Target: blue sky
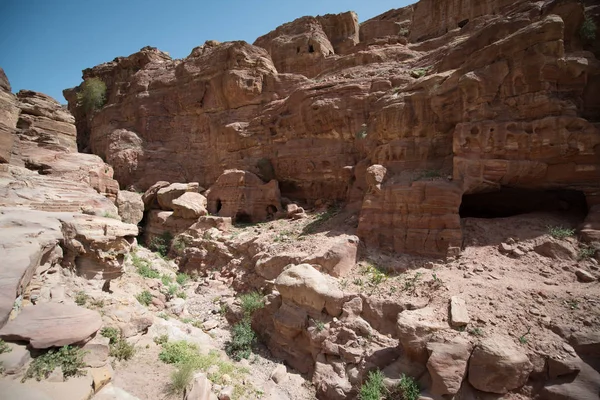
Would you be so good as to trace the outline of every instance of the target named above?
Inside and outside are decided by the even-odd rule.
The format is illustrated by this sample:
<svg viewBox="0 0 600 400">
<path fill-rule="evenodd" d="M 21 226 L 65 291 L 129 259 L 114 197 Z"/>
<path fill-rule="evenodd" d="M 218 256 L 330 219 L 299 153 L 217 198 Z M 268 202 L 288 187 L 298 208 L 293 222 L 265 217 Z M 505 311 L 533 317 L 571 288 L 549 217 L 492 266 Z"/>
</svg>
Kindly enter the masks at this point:
<svg viewBox="0 0 600 400">
<path fill-rule="evenodd" d="M 45 93 L 65 104 L 61 90 L 78 85 L 81 81 L 81 70 L 113 59 L 118 56 L 126 56 L 148 45 L 167 51 L 174 58 L 186 57 L 193 48 L 210 39 L 221 41 L 244 40 L 251 43 L 257 38 L 284 23 L 305 15 L 320 15 L 351 10 L 358 12 L 360 22 L 394 8 L 399 8 L 414 2 L 403 0 L 396 1 L 386 0 L 307 0 L 301 1 L 279 0 L 232 1 L 152 0 L 111 0 L 101 1 L 79 0 L 0 0 L 0 65 L 5 71 L 15 92 L 21 89 L 29 89 Z"/>
</svg>

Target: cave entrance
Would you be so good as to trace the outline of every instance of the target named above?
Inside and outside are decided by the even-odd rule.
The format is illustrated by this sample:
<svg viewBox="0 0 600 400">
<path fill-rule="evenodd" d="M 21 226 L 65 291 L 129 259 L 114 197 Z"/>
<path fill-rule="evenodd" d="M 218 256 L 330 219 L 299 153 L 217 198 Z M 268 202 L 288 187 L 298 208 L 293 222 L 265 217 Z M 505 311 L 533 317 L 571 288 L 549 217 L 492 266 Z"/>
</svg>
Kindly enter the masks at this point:
<svg viewBox="0 0 600 400">
<path fill-rule="evenodd" d="M 251 224 L 252 222 L 252 217 L 248 214 L 244 212 L 241 211 L 236 213 L 234 220 L 236 224 Z"/>
<path fill-rule="evenodd" d="M 218 214 L 220 211 L 222 207 L 222 203 L 220 199 L 217 199 L 216 204 L 216 213 Z"/>
<path fill-rule="evenodd" d="M 558 212 L 562 214 L 569 214 L 584 218 L 587 213 L 587 205 L 585 196 L 582 192 L 575 190 L 535 190 L 503 187 L 498 191 L 463 195 L 459 213 L 461 218 L 502 218 L 535 212 Z"/>
</svg>

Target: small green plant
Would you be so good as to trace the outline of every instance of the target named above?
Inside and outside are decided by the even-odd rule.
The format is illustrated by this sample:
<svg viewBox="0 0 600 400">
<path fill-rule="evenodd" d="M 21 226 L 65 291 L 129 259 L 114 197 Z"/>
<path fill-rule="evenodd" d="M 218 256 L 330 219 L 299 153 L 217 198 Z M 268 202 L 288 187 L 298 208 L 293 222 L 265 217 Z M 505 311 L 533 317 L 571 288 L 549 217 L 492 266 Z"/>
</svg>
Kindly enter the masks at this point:
<svg viewBox="0 0 600 400">
<path fill-rule="evenodd" d="M 185 291 L 181 291 L 177 292 L 176 296 L 179 298 L 183 299 L 187 299 L 187 295 Z"/>
<path fill-rule="evenodd" d="M 379 267 L 370 264 L 366 264 L 361 270 L 362 274 L 367 276 L 367 281 L 373 286 L 377 286 L 385 281 L 388 277 L 385 271 Z"/>
<path fill-rule="evenodd" d="M 183 253 L 189 243 L 188 242 L 184 237 L 180 236 L 179 236 L 173 240 L 173 248 L 176 252 L 180 254 Z"/>
<path fill-rule="evenodd" d="M 100 78 L 94 77 L 85 80 L 81 86 L 79 91 L 77 94 L 77 105 L 83 108 L 86 113 L 101 109 L 104 105 L 106 101 L 106 85 Z"/>
<path fill-rule="evenodd" d="M 163 334 L 161 335 L 156 337 L 152 340 L 158 345 L 162 345 L 168 342 L 169 338 L 168 334 Z"/>
<path fill-rule="evenodd" d="M 518 338 L 520 343 L 523 344 L 527 344 L 528 342 L 528 338 L 526 336 L 530 334 L 531 328 L 532 327 L 528 327 L 527 332 L 522 335 Z"/>
<path fill-rule="evenodd" d="M 159 236 L 155 236 L 151 241 L 149 247 L 151 250 L 157 252 L 161 257 L 166 258 L 168 254 L 171 244 L 173 240 L 173 236 L 171 232 L 165 231 Z"/>
<path fill-rule="evenodd" d="M 152 295 L 147 289 L 136 295 L 136 298 L 140 304 L 147 306 L 151 304 L 152 300 Z"/>
<path fill-rule="evenodd" d="M 432 273 L 432 277 L 433 279 L 430 283 L 430 284 L 432 288 L 436 289 L 440 288 L 444 286 L 444 282 L 438 277 L 436 273 Z"/>
<path fill-rule="evenodd" d="M 570 299 L 572 300 L 566 300 L 565 303 L 569 308 L 569 309 L 574 310 L 579 309 L 579 301 L 575 299 Z"/>
<path fill-rule="evenodd" d="M 562 226 L 547 226 L 548 232 L 551 236 L 557 239 L 563 239 L 567 237 L 572 236 L 574 235 L 575 231 L 574 229 L 566 228 Z"/>
<path fill-rule="evenodd" d="M 100 332 L 101 335 L 107 338 L 109 338 L 109 344 L 113 344 L 117 342 L 120 338 L 121 337 L 121 333 L 119 329 L 114 327 L 104 327 Z"/>
<path fill-rule="evenodd" d="M 397 391 L 398 391 L 400 395 L 402 400 L 417 400 L 420 396 L 420 390 L 417 382 L 413 378 L 406 375 L 402 374 L 400 381 L 397 387 Z"/>
<path fill-rule="evenodd" d="M 101 215 L 105 218 L 118 219 L 120 218 L 116 215 L 109 212 L 105 212 Z"/>
<path fill-rule="evenodd" d="M 9 347 L 9 346 L 4 340 L 0 339 L 0 354 L 7 353 L 11 351 L 13 350 Z"/>
<path fill-rule="evenodd" d="M 585 247 L 581 247 L 579 250 L 578 256 L 578 260 L 583 260 L 591 258 L 595 255 L 596 249 L 592 247 L 586 246 Z"/>
<path fill-rule="evenodd" d="M 587 16 L 586 16 L 582 25 L 579 32 L 581 38 L 587 41 L 591 41 L 595 40 L 596 36 L 597 27 L 595 23 L 591 17 Z"/>
<path fill-rule="evenodd" d="M 81 306 L 85 306 L 89 298 L 87 294 L 83 291 L 80 291 L 76 293 L 75 300 L 74 300 L 77 305 Z"/>
<path fill-rule="evenodd" d="M 244 358 L 248 358 L 251 353 L 252 346 L 256 340 L 256 335 L 252 329 L 250 321 L 246 319 L 236 324 L 232 328 L 232 340 L 226 343 L 225 348 L 226 353 L 234 360 L 239 361 Z"/>
<path fill-rule="evenodd" d="M 85 353 L 80 348 L 68 346 L 64 346 L 58 349 L 51 349 L 34 359 L 31 363 L 22 381 L 23 382 L 28 379 L 33 378 L 39 381 L 48 377 L 56 367 L 60 367 L 65 378 L 82 375 L 81 369 L 85 367 L 85 363 L 83 360 Z"/>
<path fill-rule="evenodd" d="M 185 284 L 190 280 L 190 276 L 184 273 L 178 273 L 176 279 L 176 280 L 178 284 L 183 286 Z"/>
<path fill-rule="evenodd" d="M 222 303 L 220 306 L 219 310 L 219 314 L 222 316 L 224 316 L 226 315 L 229 308 L 227 304 L 226 303 Z"/>
<path fill-rule="evenodd" d="M 161 312 L 157 314 L 157 318 L 158 317 L 165 320 L 169 320 L 170 318 L 168 314 L 164 312 Z"/>
<path fill-rule="evenodd" d="M 135 253 L 131 253 L 132 264 L 134 265 L 138 274 L 145 278 L 155 279 L 160 277 L 160 273 L 157 271 L 151 268 L 150 263 L 145 259 L 139 256 Z"/>
<path fill-rule="evenodd" d="M 241 307 L 245 317 L 247 318 L 251 317 L 253 313 L 259 309 L 263 308 L 265 305 L 263 297 L 260 293 L 256 292 L 250 292 L 240 296 Z"/>
<path fill-rule="evenodd" d="M 325 323 L 323 321 L 317 320 L 313 320 L 316 328 L 317 332 L 320 332 L 324 330 L 325 328 Z"/>
<path fill-rule="evenodd" d="M 194 372 L 196 368 L 193 362 L 189 362 L 180 364 L 175 371 L 171 374 L 169 386 L 169 390 L 170 394 L 180 395 L 184 392 L 186 388 L 193 378 Z"/>
<path fill-rule="evenodd" d="M 104 299 L 93 299 L 93 298 L 89 300 L 89 303 L 90 307 L 95 308 L 99 308 L 99 309 L 103 308 L 105 304 Z"/>
<path fill-rule="evenodd" d="M 134 345 L 130 343 L 120 336 L 110 347 L 109 355 L 116 358 L 118 361 L 124 360 L 128 360 L 132 358 L 135 353 L 135 349 Z"/>
<path fill-rule="evenodd" d="M 482 329 L 478 327 L 475 327 L 469 330 L 469 334 L 470 334 L 474 336 L 483 336 L 483 331 Z"/>
<path fill-rule="evenodd" d="M 429 71 L 430 67 L 426 67 L 424 68 L 418 68 L 410 71 L 410 75 L 415 78 L 420 78 L 426 75 Z"/>
<path fill-rule="evenodd" d="M 159 354 L 159 359 L 165 363 L 170 364 L 176 364 L 193 362 L 195 358 L 199 356 L 198 346 L 196 344 L 190 343 L 184 340 L 179 340 L 181 341 L 168 342 L 164 344 L 162 350 Z"/>
<path fill-rule="evenodd" d="M 171 276 L 162 274 L 164 275 L 161 276 L 161 282 L 164 284 L 162 285 L 168 286 L 173 283 L 173 279 Z"/>
<path fill-rule="evenodd" d="M 387 391 L 384 384 L 384 378 L 383 373 L 379 370 L 368 372 L 367 380 L 361 387 L 359 393 L 359 400 L 381 400 Z"/>
<path fill-rule="evenodd" d="M 405 279 L 404 286 L 404 290 L 410 293 L 414 294 L 416 290 L 417 286 L 418 283 L 422 275 L 422 273 L 421 272 L 417 272 L 413 277 L 409 277 Z"/>
</svg>

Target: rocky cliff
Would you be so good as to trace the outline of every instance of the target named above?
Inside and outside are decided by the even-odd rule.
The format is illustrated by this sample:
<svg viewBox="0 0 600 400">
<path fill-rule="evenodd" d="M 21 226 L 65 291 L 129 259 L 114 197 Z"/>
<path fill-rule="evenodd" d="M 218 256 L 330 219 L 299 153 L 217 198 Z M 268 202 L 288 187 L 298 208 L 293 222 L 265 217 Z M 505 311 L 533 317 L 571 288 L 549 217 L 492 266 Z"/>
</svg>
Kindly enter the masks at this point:
<svg viewBox="0 0 600 400">
<path fill-rule="evenodd" d="M 92 116 L 84 115 L 75 102 L 78 88 L 64 90 L 70 109 L 76 117 L 80 149 L 88 149 L 113 166 L 121 186 L 144 190 L 159 180 L 195 182 L 209 188 L 226 169 L 246 170 L 278 181 L 282 196 L 311 205 L 318 200 L 346 202 L 361 210 L 358 234 L 368 245 L 391 251 L 444 255 L 461 246 L 460 206 L 464 195 L 513 188 L 577 190 L 584 195 L 589 207 L 600 202 L 600 111 L 598 46 L 579 33 L 585 18 L 598 18 L 598 7 L 574 0 L 528 1 L 421 0 L 414 5 L 391 11 L 360 24 L 355 13 L 299 18 L 257 39 L 253 45 L 242 42 L 208 42 L 194 49 L 187 58 L 175 60 L 153 47 L 83 71 L 83 79 L 98 77 L 107 84 L 107 104 Z"/>
</svg>

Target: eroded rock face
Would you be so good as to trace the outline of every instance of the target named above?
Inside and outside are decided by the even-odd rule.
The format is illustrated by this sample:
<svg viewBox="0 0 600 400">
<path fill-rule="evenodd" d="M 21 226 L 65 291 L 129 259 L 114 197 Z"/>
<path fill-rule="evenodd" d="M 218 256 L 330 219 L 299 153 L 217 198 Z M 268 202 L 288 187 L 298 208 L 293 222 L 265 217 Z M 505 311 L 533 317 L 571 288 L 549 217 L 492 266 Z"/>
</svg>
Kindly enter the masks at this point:
<svg viewBox="0 0 600 400">
<path fill-rule="evenodd" d="M 600 203 L 598 149 L 599 62 L 594 54 L 595 45 L 581 41 L 578 32 L 584 17 L 584 6 L 576 0 L 542 3 L 525 0 L 492 2 L 423 0 L 413 5 L 390 11 L 358 25 L 355 13 L 299 18 L 261 37 L 252 45 L 240 42 L 221 43 L 209 42 L 197 48 L 184 60 L 174 60 L 152 47 L 85 71 L 84 77 L 99 77 L 108 84 L 109 102 L 90 122 L 80 117 L 75 104 L 75 90 L 65 91 L 81 134 L 89 139 L 90 149 L 110 162 L 120 183 L 143 191 L 162 178 L 174 182 L 199 182 L 202 187 L 212 187 L 225 170 L 233 168 L 254 173 L 265 181 L 276 180 L 284 197 L 313 204 L 317 200 L 348 201 L 361 210 L 358 235 L 368 246 L 393 251 L 437 255 L 455 254 L 462 241 L 459 213 L 462 195 L 497 190 L 505 186 L 542 189 L 555 188 L 582 190 L 590 206 Z M 587 15 L 598 16 L 594 8 L 588 6 Z M 218 209 L 209 197 L 209 212 Z M 177 132 L 165 140 L 164 131 Z"/>
<path fill-rule="evenodd" d="M 275 214 L 282 209 L 281 204 L 279 187 L 276 181 L 265 183 L 257 176 L 251 172 L 238 170 L 228 170 L 221 175 L 207 193 L 208 203 L 208 209 L 210 213 L 225 217 L 231 217 L 234 221 L 247 223 L 263 221 L 269 218 L 274 218 Z"/>
</svg>

